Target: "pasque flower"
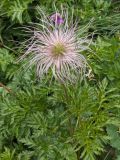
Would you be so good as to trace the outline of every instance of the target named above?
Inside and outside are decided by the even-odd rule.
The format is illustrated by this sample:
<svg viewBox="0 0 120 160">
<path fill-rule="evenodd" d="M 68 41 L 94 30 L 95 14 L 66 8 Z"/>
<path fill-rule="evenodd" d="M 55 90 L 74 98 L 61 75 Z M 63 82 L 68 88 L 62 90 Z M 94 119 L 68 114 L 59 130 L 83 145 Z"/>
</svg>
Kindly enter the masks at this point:
<svg viewBox="0 0 120 160">
<path fill-rule="evenodd" d="M 50 18 L 53 22 L 59 24 L 57 25 L 62 24 L 64 23 L 64 21 L 62 17 L 59 13 L 56 13 L 52 15 L 51 14 Z"/>
<path fill-rule="evenodd" d="M 79 74 L 85 72 L 86 66 L 87 63 L 85 57 L 80 53 L 83 51 L 87 49 L 88 49 L 88 43 L 89 43 L 86 37 L 83 38 L 79 37 L 79 30 L 77 29 L 77 25 L 73 23 L 69 24 L 69 19 L 67 15 L 67 14 L 54 13 L 54 14 L 48 17 L 43 13 L 41 20 L 42 23 L 39 24 L 40 27 L 35 27 L 29 31 L 34 35 L 31 36 L 25 54 L 20 58 L 22 59 L 26 57 L 27 55 L 31 55 L 29 62 L 30 62 L 29 66 L 33 65 L 31 64 L 36 64 L 36 67 L 37 75 L 41 78 L 45 75 L 51 71 L 52 75 L 57 79 L 63 82 L 67 81 L 73 82 L 82 74 Z"/>
</svg>

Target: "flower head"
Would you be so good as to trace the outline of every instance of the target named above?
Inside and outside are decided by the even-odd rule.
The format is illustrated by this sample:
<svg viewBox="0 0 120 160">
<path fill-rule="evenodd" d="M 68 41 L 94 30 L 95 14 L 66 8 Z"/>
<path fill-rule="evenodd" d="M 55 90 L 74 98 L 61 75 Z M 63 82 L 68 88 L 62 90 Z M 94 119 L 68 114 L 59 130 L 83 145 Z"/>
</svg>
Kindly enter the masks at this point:
<svg viewBox="0 0 120 160">
<path fill-rule="evenodd" d="M 27 55 L 31 55 L 30 66 L 33 64 L 36 64 L 37 70 L 37 75 L 41 78 L 51 70 L 54 77 L 64 82 L 67 80 L 71 81 L 69 82 L 74 82 L 79 75 L 80 77 L 80 73 L 83 71 L 85 72 L 87 62 L 83 55 L 80 53 L 84 50 L 88 49 L 88 41 L 85 36 L 85 38 L 83 38 L 79 37 L 79 29 L 78 31 L 76 25 L 73 25 L 73 24 L 69 26 L 68 19 L 65 15 L 64 17 L 64 21 L 62 17 L 59 13 L 55 13 L 49 18 L 44 15 L 46 14 L 43 14 L 43 19 L 40 21 L 44 24 L 39 24 L 42 28 L 40 29 L 36 27 L 34 29 L 30 29 L 33 34 L 30 39 L 30 43 L 28 45 L 26 53 L 21 57 L 21 59 L 25 58 Z M 56 24 L 51 23 L 51 20 L 55 22 Z M 64 25 L 59 25 L 62 23 Z"/>
<path fill-rule="evenodd" d="M 62 17 L 59 13 L 56 13 L 52 15 L 51 14 L 50 18 L 53 22 L 59 24 L 59 25 L 64 23 L 64 21 Z"/>
</svg>

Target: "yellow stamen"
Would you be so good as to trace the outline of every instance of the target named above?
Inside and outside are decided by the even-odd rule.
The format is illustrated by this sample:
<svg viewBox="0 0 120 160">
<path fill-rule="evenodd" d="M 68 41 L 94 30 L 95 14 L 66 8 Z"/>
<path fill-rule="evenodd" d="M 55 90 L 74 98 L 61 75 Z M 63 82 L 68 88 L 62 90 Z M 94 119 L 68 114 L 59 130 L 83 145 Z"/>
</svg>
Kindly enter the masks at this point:
<svg viewBox="0 0 120 160">
<path fill-rule="evenodd" d="M 63 54 L 65 51 L 65 46 L 63 44 L 57 43 L 52 49 L 52 53 L 57 56 L 58 55 L 63 55 Z"/>
</svg>

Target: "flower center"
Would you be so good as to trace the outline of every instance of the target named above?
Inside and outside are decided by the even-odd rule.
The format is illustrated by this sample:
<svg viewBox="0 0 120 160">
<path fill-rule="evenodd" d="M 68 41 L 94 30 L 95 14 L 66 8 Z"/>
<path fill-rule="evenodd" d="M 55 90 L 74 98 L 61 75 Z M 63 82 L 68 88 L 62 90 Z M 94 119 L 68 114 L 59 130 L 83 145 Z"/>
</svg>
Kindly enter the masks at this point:
<svg viewBox="0 0 120 160">
<path fill-rule="evenodd" d="M 65 46 L 63 44 L 57 43 L 52 49 L 52 53 L 57 56 L 59 55 L 63 55 L 63 54 L 65 51 Z"/>
</svg>

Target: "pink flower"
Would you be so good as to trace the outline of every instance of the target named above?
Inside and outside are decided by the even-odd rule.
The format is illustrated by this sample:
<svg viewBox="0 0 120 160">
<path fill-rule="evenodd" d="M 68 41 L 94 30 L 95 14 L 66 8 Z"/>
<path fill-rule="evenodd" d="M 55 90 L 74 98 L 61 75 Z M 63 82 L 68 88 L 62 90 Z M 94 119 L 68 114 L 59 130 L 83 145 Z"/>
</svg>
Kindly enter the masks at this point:
<svg viewBox="0 0 120 160">
<path fill-rule="evenodd" d="M 83 51 L 89 48 L 88 47 L 89 42 L 86 37 L 84 38 L 79 37 L 79 31 L 76 26 L 77 25 L 70 24 L 69 26 L 68 18 L 66 18 L 66 20 L 64 16 L 64 23 L 63 22 L 62 16 L 57 13 L 48 18 L 43 13 L 43 19 L 40 20 L 43 24 L 39 25 L 43 28 L 41 29 L 40 29 L 36 27 L 35 28 L 30 30 L 33 34 L 30 38 L 30 42 L 31 41 L 28 45 L 26 53 L 21 57 L 21 59 L 25 58 L 27 55 L 31 55 L 31 59 L 29 60 L 30 64 L 29 66 L 32 66 L 32 64 L 36 64 L 37 69 L 37 75 L 41 78 L 49 72 L 52 71 L 52 75 L 58 80 L 59 80 L 63 82 L 67 81 L 74 82 L 77 78 L 81 76 L 81 73 L 85 72 L 87 63 L 85 57 L 80 53 Z M 55 24 L 51 23 L 51 19 L 52 20 L 57 22 L 57 27 Z M 58 25 L 62 23 L 63 23 L 63 25 Z"/>
</svg>

